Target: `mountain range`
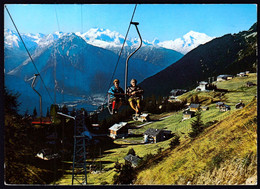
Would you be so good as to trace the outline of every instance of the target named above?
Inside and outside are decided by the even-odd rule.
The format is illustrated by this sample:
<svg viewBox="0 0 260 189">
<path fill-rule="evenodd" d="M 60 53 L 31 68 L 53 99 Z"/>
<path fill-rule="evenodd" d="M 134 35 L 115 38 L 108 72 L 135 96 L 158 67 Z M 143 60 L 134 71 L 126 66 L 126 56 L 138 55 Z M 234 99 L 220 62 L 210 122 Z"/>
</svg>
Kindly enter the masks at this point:
<svg viewBox="0 0 260 189">
<path fill-rule="evenodd" d="M 197 83 L 201 81 L 208 81 L 208 77 L 216 77 L 219 75 L 226 74 L 235 75 L 240 72 L 247 71 L 256 72 L 257 66 L 257 26 L 256 23 L 247 31 L 243 31 L 236 34 L 227 34 L 221 37 L 213 39 L 213 40 L 205 44 L 199 46 L 188 53 L 184 57 L 160 72 L 146 79 L 140 84 L 144 88 L 146 96 L 153 95 L 160 95 L 164 96 L 169 94 L 172 89 L 192 89 L 198 85 Z"/>
<path fill-rule="evenodd" d="M 94 29 L 84 34 L 56 32 L 48 35 L 40 34 L 23 34 L 21 35 L 42 78 L 49 91 L 46 92 L 42 83 L 37 81 L 35 87 L 43 97 L 44 104 L 48 104 L 52 103 L 48 96 L 52 96 L 55 102 L 59 103 L 67 101 L 72 101 L 76 104 L 82 103 L 96 105 L 101 103 L 108 89 L 112 74 L 114 70 L 123 41 L 123 36 L 115 32 L 111 32 L 108 30 L 98 29 Z M 20 98 L 23 110 L 27 109 L 32 110 L 31 101 L 38 103 L 38 98 L 37 94 L 33 92 L 30 86 L 32 81 L 30 79 L 36 72 L 34 67 L 26 52 L 21 40 L 16 32 L 6 29 L 5 32 L 5 84 L 7 88 L 18 92 L 21 94 Z M 143 45 L 139 51 L 129 60 L 129 79 L 135 78 L 140 82 L 146 78 L 157 73 L 178 60 L 183 57 L 183 54 L 170 49 L 164 48 L 147 41 L 143 39 Z M 114 76 L 122 80 L 121 85 L 123 85 L 124 78 L 125 62 L 128 55 L 135 50 L 139 43 L 139 39 L 128 39 L 120 59 Z"/>
</svg>

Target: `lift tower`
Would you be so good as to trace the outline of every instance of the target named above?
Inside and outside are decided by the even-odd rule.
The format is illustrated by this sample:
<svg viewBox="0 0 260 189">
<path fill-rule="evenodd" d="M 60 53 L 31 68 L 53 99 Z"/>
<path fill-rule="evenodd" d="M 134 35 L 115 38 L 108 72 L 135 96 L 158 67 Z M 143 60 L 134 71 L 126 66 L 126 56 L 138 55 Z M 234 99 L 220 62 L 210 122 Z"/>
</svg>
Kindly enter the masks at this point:
<svg viewBox="0 0 260 189">
<path fill-rule="evenodd" d="M 87 137 L 83 134 L 87 129 L 85 123 L 85 111 L 79 110 L 81 111 L 76 111 L 76 115 L 75 117 L 64 114 L 60 112 L 58 112 L 58 114 L 69 118 L 74 119 L 74 144 L 73 161 L 72 180 L 72 185 L 75 184 L 74 181 L 81 185 L 86 185 L 87 183 L 87 179 L 86 160 L 86 143 Z"/>
</svg>

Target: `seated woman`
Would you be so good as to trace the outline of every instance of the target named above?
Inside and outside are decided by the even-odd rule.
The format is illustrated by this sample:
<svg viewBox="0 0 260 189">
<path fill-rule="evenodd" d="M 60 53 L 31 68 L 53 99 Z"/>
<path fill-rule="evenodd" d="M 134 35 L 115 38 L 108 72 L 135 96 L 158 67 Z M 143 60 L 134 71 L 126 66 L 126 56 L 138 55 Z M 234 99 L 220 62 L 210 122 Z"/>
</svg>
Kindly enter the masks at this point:
<svg viewBox="0 0 260 189">
<path fill-rule="evenodd" d="M 116 114 L 118 110 L 122 104 L 122 103 L 124 99 L 124 90 L 119 86 L 119 82 L 120 83 L 118 79 L 115 79 L 113 82 L 114 86 L 113 86 L 109 89 L 108 94 L 110 94 L 110 98 L 112 103 L 112 113 L 115 114 Z"/>
<path fill-rule="evenodd" d="M 142 88 L 141 90 L 141 87 L 136 85 L 137 84 L 137 80 L 136 79 L 132 79 L 130 83 L 132 85 L 128 87 L 126 92 L 129 97 L 129 99 L 128 100 L 131 107 L 136 113 L 136 116 L 139 116 L 141 112 L 140 102 L 143 92 L 144 92 Z"/>
</svg>

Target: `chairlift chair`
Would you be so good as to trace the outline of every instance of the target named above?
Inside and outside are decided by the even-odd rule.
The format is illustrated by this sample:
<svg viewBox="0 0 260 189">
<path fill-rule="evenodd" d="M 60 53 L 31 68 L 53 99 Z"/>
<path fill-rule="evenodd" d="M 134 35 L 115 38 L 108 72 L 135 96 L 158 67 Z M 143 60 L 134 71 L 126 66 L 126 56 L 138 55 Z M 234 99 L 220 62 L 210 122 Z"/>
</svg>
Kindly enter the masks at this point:
<svg viewBox="0 0 260 189">
<path fill-rule="evenodd" d="M 137 25 L 139 25 L 139 23 L 137 22 L 131 22 L 129 23 L 135 25 L 136 29 L 140 39 L 140 44 L 137 49 L 128 56 L 126 60 L 125 73 L 125 93 L 127 88 L 128 72 L 128 62 L 131 56 L 135 53 L 141 48 L 142 44 L 142 38 L 138 29 Z M 111 94 L 108 93 L 107 96 L 108 94 L 107 99 L 108 99 L 107 103 L 107 107 L 110 114 L 113 115 L 112 103 L 113 103 L 112 99 L 111 98 Z M 125 100 L 127 103 L 127 97 L 125 94 Z"/>
</svg>

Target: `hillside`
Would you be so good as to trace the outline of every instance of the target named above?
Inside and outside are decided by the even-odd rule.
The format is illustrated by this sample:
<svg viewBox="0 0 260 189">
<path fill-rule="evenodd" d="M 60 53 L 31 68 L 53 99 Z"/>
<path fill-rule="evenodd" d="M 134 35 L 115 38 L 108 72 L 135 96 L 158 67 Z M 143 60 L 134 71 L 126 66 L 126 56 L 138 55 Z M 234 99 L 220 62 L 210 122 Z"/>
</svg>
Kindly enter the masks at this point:
<svg viewBox="0 0 260 189">
<path fill-rule="evenodd" d="M 210 110 L 202 112 L 202 119 L 204 126 L 204 131 L 193 140 L 188 135 L 191 131 L 191 122 L 197 118 L 194 118 L 182 121 L 182 111 L 151 115 L 152 123 L 143 126 L 135 122 L 128 122 L 134 127 L 133 132 L 135 136 L 114 140 L 114 143 L 121 146 L 104 151 L 102 155 L 92 160 L 88 160 L 88 163 L 102 164 L 100 170 L 88 172 L 88 184 L 92 185 L 109 184 L 113 184 L 115 175 L 118 175 L 115 168 L 115 163 L 118 162 L 124 164 L 124 158 L 130 149 L 133 148 L 136 154 L 146 160 L 146 164 L 136 168 L 134 172 L 136 176 L 132 184 L 141 185 L 160 184 L 164 185 L 171 184 L 184 185 L 189 184 L 196 185 L 200 184 L 204 185 L 222 185 L 255 184 L 257 167 L 256 157 L 257 147 L 256 142 L 257 136 L 256 132 L 257 124 L 257 100 L 256 98 L 257 86 L 249 87 L 245 87 L 245 83 L 250 81 L 256 84 L 257 80 L 257 75 L 253 73 L 246 77 L 237 77 L 232 80 L 214 83 L 220 88 L 228 90 L 225 92 L 197 92 L 193 90 L 186 93 L 179 97 L 181 99 L 187 99 L 189 103 L 191 97 L 198 95 L 201 105 L 207 105 Z M 180 144 L 175 149 L 170 148 L 171 139 L 156 143 L 148 144 L 143 144 L 143 133 L 149 128 L 165 129 L 170 130 L 180 136 Z M 220 112 L 216 107 L 215 102 L 221 101 L 231 106 L 231 110 L 226 112 Z M 56 184 L 64 185 L 71 184 L 71 175 L 64 175 Z M 241 100 L 247 105 L 242 109 L 235 109 L 235 105 Z M 159 118 L 165 117 L 164 120 Z M 66 172 L 70 173 L 71 169 Z"/>
<path fill-rule="evenodd" d="M 199 81 L 208 81 L 208 77 L 216 77 L 222 74 L 229 74 L 234 75 L 242 71 L 247 71 L 256 72 L 256 56 L 257 28 L 255 23 L 248 31 L 244 31 L 236 34 L 228 34 L 218 38 L 216 38 L 205 44 L 200 46 L 188 53 L 178 61 L 155 75 L 144 80 L 140 85 L 144 88 L 146 96 L 155 95 L 168 95 L 171 90 L 176 88 L 185 89 L 190 89 L 195 87 Z"/>
</svg>

